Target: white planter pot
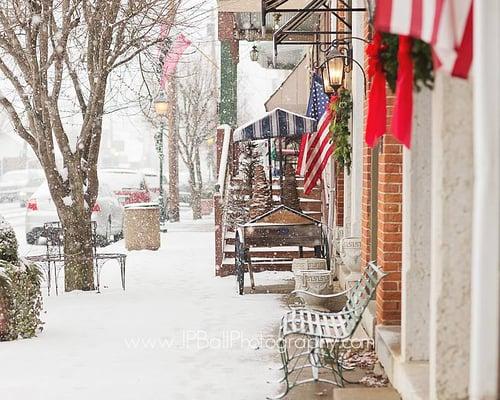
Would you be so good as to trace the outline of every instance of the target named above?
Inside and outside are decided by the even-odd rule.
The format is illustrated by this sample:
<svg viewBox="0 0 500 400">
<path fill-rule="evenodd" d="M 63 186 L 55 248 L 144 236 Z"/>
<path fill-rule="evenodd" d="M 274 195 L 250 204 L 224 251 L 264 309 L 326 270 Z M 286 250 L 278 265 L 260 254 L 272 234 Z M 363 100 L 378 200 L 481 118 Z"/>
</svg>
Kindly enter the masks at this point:
<svg viewBox="0 0 500 400">
<path fill-rule="evenodd" d="M 334 279 L 330 270 L 304 270 L 304 271 L 295 271 L 295 290 L 305 290 L 317 294 L 332 294 L 334 291 Z M 306 294 L 299 294 L 296 296 L 302 298 L 307 306 L 327 309 L 328 307 L 329 299 L 322 299 Z"/>
<path fill-rule="evenodd" d="M 299 271 L 310 270 L 326 270 L 327 266 L 327 263 L 325 259 L 315 258 L 298 258 L 293 260 L 292 265 L 292 270 L 294 273 Z"/>
<path fill-rule="evenodd" d="M 347 237 L 342 240 L 342 246 L 341 257 L 346 270 L 352 272 L 356 272 L 360 270 L 360 266 L 359 264 L 361 253 L 361 237 Z"/>
</svg>

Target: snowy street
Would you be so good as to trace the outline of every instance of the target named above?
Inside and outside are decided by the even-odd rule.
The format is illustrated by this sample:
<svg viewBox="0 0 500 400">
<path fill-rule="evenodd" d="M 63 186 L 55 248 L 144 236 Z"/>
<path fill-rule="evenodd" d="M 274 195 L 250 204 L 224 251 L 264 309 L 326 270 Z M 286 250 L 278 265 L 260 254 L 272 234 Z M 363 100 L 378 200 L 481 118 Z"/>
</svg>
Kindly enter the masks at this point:
<svg viewBox="0 0 500 400">
<path fill-rule="evenodd" d="M 273 387 L 264 383 L 272 377 L 268 367 L 277 365 L 277 350 L 271 346 L 265 347 L 262 340 L 273 335 L 283 311 L 278 294 L 237 296 L 234 278 L 215 278 L 213 268 L 213 220 L 205 219 L 197 222 L 189 221 L 169 225 L 169 231 L 162 236 L 162 247 L 159 251 L 130 252 L 127 261 L 127 290 L 121 291 L 118 266 L 106 264 L 101 275 L 102 293 L 71 292 L 44 298 L 44 331 L 35 338 L 2 343 L 0 350 L 0 396 L 1 400 L 82 399 L 191 399 L 262 399 L 273 392 Z M 122 241 L 105 249 L 125 252 Z M 15 228 L 20 239 L 21 223 Z M 8 219 L 17 218 L 13 210 Z"/>
</svg>

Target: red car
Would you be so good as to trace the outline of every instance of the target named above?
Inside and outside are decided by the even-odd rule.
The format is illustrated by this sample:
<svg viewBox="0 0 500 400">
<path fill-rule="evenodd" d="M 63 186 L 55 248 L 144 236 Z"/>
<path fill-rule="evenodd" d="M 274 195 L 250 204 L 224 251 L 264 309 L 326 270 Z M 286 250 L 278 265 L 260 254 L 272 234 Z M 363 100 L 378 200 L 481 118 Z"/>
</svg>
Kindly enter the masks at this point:
<svg viewBox="0 0 500 400">
<path fill-rule="evenodd" d="M 138 171 L 126 169 L 99 169 L 99 178 L 110 187 L 118 198 L 120 203 L 124 205 L 136 203 L 146 203 L 151 201 L 151 194 L 148 188 L 144 175 Z"/>
</svg>

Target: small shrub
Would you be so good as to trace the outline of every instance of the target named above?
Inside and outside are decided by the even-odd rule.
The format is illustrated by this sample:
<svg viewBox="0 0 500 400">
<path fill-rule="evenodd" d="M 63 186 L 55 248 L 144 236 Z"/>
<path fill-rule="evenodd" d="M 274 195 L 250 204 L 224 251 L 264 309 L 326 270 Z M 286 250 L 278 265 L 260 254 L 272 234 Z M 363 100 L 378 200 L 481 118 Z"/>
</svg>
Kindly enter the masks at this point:
<svg viewBox="0 0 500 400">
<path fill-rule="evenodd" d="M 18 243 L 16 238 L 15 233 L 11 226 L 2 218 L 0 221 L 0 259 L 7 262 L 14 263 L 18 261 Z"/>
<path fill-rule="evenodd" d="M 18 258 L 17 249 L 17 242 L 14 231 L 5 221 L 0 221 L 0 340 L 12 340 L 33 337 L 42 326 L 40 315 L 42 308 L 41 284 L 42 274 L 38 267 L 34 264 L 29 264 Z"/>
</svg>

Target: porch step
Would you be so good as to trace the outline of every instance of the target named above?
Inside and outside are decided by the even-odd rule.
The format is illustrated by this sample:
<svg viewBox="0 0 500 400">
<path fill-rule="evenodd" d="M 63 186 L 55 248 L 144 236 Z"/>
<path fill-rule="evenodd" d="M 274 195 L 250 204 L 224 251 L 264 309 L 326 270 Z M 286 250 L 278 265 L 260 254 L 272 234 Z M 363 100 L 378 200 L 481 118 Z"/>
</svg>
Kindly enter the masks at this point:
<svg viewBox="0 0 500 400">
<path fill-rule="evenodd" d="M 391 387 L 387 387 L 383 388 L 334 388 L 333 393 L 333 400 L 400 400 L 401 398 L 397 391 Z"/>
<path fill-rule="evenodd" d="M 300 204 L 300 205 L 302 212 L 310 211 L 321 212 L 322 208 L 322 203 L 320 200 L 304 198 L 299 198 Z M 280 206 L 278 205 L 282 204 L 278 195 L 274 195 L 276 196 L 273 196 L 273 202 L 275 207 Z"/>
<path fill-rule="evenodd" d="M 313 188 L 311 192 L 307 195 L 304 194 L 304 188 L 299 186 L 297 189 L 299 197 L 303 197 L 308 199 L 319 200 L 321 199 L 321 191 L 319 187 L 317 187 Z M 280 194 L 280 188 L 279 184 L 277 185 L 273 185 L 273 195 L 275 196 L 279 196 Z"/>
</svg>

